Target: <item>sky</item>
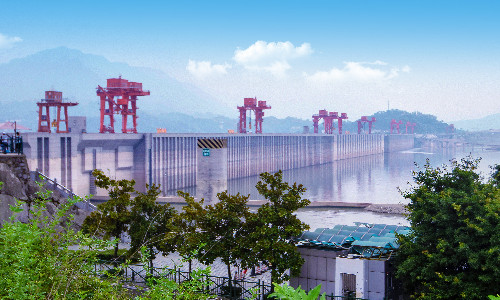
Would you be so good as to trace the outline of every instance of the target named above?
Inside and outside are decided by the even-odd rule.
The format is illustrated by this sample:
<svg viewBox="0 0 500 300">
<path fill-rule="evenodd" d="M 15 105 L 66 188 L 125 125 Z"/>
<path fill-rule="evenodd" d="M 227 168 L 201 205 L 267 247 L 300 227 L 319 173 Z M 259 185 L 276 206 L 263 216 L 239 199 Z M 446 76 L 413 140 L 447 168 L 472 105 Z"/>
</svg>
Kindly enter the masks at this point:
<svg viewBox="0 0 500 300">
<path fill-rule="evenodd" d="M 159 69 L 181 81 L 200 88 L 230 107 L 241 105 L 244 97 L 257 97 L 273 107 L 266 115 L 280 117 L 290 116 L 308 119 L 320 109 L 347 113 L 351 120 L 390 108 L 434 114 L 442 121 L 473 119 L 500 112 L 500 1 L 335 1 L 140 1 L 14 1 L 0 0 L 0 64 L 44 50 L 62 46 L 105 57 L 111 61 Z"/>
</svg>

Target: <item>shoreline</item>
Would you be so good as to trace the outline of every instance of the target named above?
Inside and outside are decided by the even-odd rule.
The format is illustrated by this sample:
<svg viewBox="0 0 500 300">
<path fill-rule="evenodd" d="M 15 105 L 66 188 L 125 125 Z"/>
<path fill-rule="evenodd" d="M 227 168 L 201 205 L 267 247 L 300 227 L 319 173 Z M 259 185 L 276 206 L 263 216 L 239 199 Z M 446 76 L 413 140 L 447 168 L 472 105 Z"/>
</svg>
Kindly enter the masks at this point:
<svg viewBox="0 0 500 300">
<path fill-rule="evenodd" d="M 376 213 L 393 214 L 401 215 L 407 213 L 407 211 L 404 204 L 381 204 L 369 203 L 347 202 L 343 202 L 315 201 L 311 202 L 308 208 L 339 208 L 360 209 Z M 167 203 L 177 205 L 185 205 L 183 198 L 174 196 L 170 197 L 158 197 L 157 201 L 160 203 Z M 248 207 L 258 207 L 266 203 L 266 200 L 248 200 Z M 91 201 L 100 203 L 106 201 L 108 197 L 94 197 Z"/>
</svg>

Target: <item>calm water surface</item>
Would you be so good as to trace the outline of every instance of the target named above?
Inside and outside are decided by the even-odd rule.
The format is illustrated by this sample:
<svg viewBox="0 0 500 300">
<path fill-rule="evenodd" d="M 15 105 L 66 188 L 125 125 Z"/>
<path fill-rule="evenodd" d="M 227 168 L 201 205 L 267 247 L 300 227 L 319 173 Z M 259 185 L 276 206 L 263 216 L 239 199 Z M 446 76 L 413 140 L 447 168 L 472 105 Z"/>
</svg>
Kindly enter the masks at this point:
<svg viewBox="0 0 500 300">
<path fill-rule="evenodd" d="M 431 152 L 422 149 L 350 159 L 328 164 L 285 171 L 284 176 L 285 180 L 291 183 L 295 182 L 303 184 L 308 190 L 303 197 L 313 201 L 355 202 L 366 202 L 380 204 L 394 204 L 401 203 L 405 204 L 409 202 L 401 196 L 399 190 L 409 190 L 413 181 L 412 171 L 417 170 L 416 164 L 423 166 L 428 158 L 431 165 L 435 167 L 450 163 L 450 159 L 460 159 L 470 155 L 475 158 L 482 158 L 479 170 L 486 179 L 491 173 L 490 165 L 500 164 L 500 152 L 468 148 L 470 149 L 443 149 Z M 298 212 L 299 218 L 310 225 L 312 229 L 320 227 L 331 227 L 336 224 L 350 224 L 354 222 L 383 223 L 409 225 L 403 216 L 374 213 L 358 209 L 329 209 L 309 208 Z M 251 194 L 250 199 L 262 199 L 254 187 L 260 178 L 256 176 L 228 181 L 228 189 L 230 193 Z"/>
</svg>

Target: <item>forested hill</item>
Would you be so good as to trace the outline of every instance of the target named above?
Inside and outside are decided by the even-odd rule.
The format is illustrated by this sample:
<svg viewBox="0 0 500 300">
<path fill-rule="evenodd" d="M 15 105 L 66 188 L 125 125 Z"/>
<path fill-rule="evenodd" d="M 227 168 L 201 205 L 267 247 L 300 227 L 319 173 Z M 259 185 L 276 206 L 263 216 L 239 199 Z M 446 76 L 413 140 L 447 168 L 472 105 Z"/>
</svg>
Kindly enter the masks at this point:
<svg viewBox="0 0 500 300">
<path fill-rule="evenodd" d="M 419 112 L 409 112 L 401 110 L 393 109 L 391 110 L 378 112 L 372 115 L 372 116 L 376 118 L 375 129 L 377 130 L 389 132 L 390 130 L 390 124 L 392 119 L 395 119 L 397 121 L 401 120 L 404 124 L 400 125 L 400 129 L 404 134 L 405 130 L 405 126 L 407 122 L 416 123 L 414 133 L 419 134 L 437 134 L 446 133 L 448 126 L 450 125 L 442 121 L 438 120 L 436 116 L 428 114 L 424 114 Z"/>
</svg>

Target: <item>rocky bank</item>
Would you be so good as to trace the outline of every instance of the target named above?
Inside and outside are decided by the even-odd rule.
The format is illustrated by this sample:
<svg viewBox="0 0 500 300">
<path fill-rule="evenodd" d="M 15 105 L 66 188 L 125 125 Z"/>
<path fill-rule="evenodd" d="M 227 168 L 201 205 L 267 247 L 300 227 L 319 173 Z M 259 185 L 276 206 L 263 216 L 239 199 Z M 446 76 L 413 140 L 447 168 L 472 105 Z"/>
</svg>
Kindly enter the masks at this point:
<svg viewBox="0 0 500 300">
<path fill-rule="evenodd" d="M 31 179 L 25 155 L 4 154 L 0 154 L 0 181 L 2 184 L 0 191 L 0 225 L 7 221 L 13 214 L 10 208 L 11 205 L 16 205 L 16 199 L 22 201 L 23 211 L 15 216 L 15 219 L 26 223 L 32 215 L 32 204 L 38 197 L 37 193 L 41 188 Z M 60 205 L 66 202 L 66 198 L 59 193 L 56 189 L 52 194 L 47 206 L 47 211 L 43 214 L 46 216 L 52 216 Z M 74 219 L 72 227 L 79 231 L 84 220 L 89 213 L 74 206 L 67 213 L 73 215 Z M 51 190 L 49 185 L 42 187 Z"/>
</svg>

